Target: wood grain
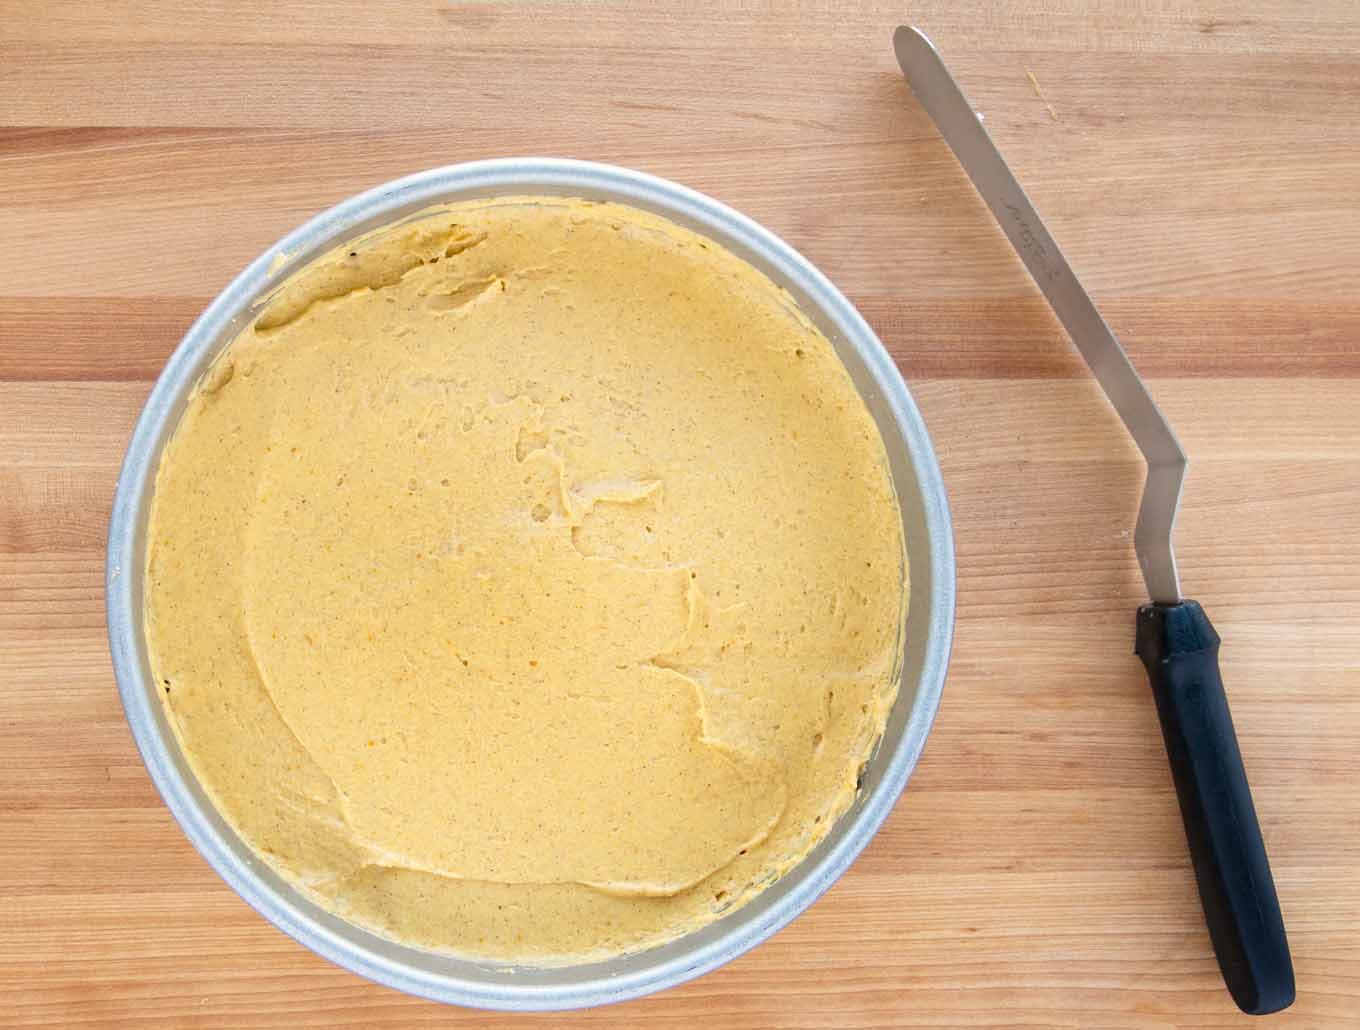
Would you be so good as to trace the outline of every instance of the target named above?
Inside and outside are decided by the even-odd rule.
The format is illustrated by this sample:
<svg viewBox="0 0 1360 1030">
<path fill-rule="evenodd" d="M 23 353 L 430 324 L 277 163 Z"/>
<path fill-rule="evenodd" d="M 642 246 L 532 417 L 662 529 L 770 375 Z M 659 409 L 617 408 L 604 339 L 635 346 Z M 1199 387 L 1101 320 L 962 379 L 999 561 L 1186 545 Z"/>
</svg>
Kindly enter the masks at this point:
<svg viewBox="0 0 1360 1030">
<path fill-rule="evenodd" d="M 1129 542 L 1141 471 L 1136 454 L 965 179 L 896 74 L 888 38 L 904 16 L 931 32 L 1169 414 L 1194 459 L 1178 539 L 1187 591 L 1210 610 L 1224 638 L 1223 667 L 1294 947 L 1300 999 L 1273 1027 L 1360 1026 L 1360 642 L 1360 137 L 1360 9 L 1345 0 L 957 3 L 651 5 L 219 0 L 195 3 L 0 1 L 0 906 L 0 1026 L 273 1027 L 536 1026 L 550 1021 L 447 1010 L 367 983 L 317 958 L 261 921 L 191 851 L 149 783 L 121 717 L 103 636 L 102 549 L 117 464 L 150 383 L 196 313 L 244 264 L 302 219 L 357 190 L 423 167 L 495 155 L 550 153 L 624 163 L 704 189 L 764 222 L 817 262 L 863 310 L 911 382 L 940 452 L 955 514 L 959 561 L 959 629 L 945 701 L 922 763 L 887 825 L 845 879 L 793 926 L 725 969 L 651 999 L 551 1020 L 581 1027 L 1103 1027 L 1147 1030 L 1248 1026 L 1223 991 L 1202 925 L 1153 709 L 1130 643 L 1140 585 Z"/>
</svg>

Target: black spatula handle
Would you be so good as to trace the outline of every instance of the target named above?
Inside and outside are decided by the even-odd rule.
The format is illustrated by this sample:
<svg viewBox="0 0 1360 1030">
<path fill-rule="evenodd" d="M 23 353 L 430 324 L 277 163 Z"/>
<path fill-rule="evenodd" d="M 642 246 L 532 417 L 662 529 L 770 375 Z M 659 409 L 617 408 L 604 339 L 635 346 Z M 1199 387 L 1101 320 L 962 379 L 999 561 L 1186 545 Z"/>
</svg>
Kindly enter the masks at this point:
<svg viewBox="0 0 1360 1030">
<path fill-rule="evenodd" d="M 1174 605 L 1147 605 L 1138 610 L 1136 650 L 1146 667 L 1153 689 L 1208 928 L 1226 984 L 1239 1007 L 1249 1014 L 1266 1014 L 1288 1007 L 1296 997 L 1293 968 L 1278 900 L 1217 663 L 1220 638 L 1197 602 L 1183 601 Z"/>
</svg>

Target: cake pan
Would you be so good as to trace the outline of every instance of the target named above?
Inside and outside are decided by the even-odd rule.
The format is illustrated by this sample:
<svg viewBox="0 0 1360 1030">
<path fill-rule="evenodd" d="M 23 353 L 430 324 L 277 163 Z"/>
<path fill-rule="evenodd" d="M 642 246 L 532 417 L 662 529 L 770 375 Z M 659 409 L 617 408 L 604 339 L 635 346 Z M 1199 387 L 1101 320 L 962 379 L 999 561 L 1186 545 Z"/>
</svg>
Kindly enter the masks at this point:
<svg viewBox="0 0 1360 1030">
<path fill-rule="evenodd" d="M 602 164 L 554 159 L 526 158 L 475 162 L 426 171 L 376 187 L 313 218 L 256 259 L 213 301 L 191 327 L 159 376 L 132 435 L 112 508 L 106 567 L 107 618 L 113 664 L 127 720 L 152 779 L 187 837 L 231 887 L 268 920 L 313 951 L 358 974 L 412 994 L 447 1003 L 502 1010 L 568 1009 L 604 1004 L 649 994 L 707 972 L 744 953 L 805 910 L 842 875 L 890 813 L 920 755 L 940 700 L 952 638 L 955 582 L 953 541 L 946 494 L 927 430 L 896 367 L 872 330 L 850 303 L 814 266 L 771 232 L 707 196 L 647 174 Z M 149 672 L 142 622 L 146 524 L 158 461 L 197 380 L 217 355 L 258 312 L 262 299 L 291 273 L 338 244 L 439 203 L 510 194 L 560 195 L 621 202 L 659 214 L 711 238 L 756 267 L 789 292 L 835 347 L 883 435 L 902 517 L 911 574 L 899 696 L 853 804 L 808 857 L 740 909 L 664 945 L 610 959 L 572 965 L 514 966 L 452 957 L 394 943 L 334 916 L 304 897 L 261 862 L 220 816 L 194 777 L 167 720 Z"/>
</svg>

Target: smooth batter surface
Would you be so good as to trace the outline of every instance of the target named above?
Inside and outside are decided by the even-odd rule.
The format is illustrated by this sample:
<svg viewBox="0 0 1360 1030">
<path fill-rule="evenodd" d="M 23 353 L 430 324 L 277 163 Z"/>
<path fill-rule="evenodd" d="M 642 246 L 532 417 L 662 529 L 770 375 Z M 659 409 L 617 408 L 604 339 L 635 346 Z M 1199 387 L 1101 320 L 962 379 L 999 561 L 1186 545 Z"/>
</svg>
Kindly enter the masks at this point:
<svg viewBox="0 0 1360 1030">
<path fill-rule="evenodd" d="M 830 346 L 767 278 L 708 240 L 630 207 L 550 198 L 502 198 L 442 208 L 339 249 L 293 277 L 201 382 L 161 462 L 149 533 L 146 635 L 164 700 L 191 764 L 227 819 L 279 872 L 340 915 L 409 944 L 504 960 L 557 961 L 615 954 L 673 937 L 744 901 L 803 857 L 847 805 L 893 700 L 906 582 L 900 519 L 877 430 Z"/>
</svg>

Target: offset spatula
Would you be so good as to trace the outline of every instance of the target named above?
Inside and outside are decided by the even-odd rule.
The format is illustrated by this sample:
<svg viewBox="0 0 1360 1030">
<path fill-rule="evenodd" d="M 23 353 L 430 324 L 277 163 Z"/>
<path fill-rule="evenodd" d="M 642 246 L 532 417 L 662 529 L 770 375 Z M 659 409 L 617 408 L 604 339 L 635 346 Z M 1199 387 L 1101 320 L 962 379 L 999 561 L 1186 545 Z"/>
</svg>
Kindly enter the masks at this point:
<svg viewBox="0 0 1360 1030">
<path fill-rule="evenodd" d="M 1182 599 L 1171 538 L 1187 462 L 1179 442 L 1117 340 L 1083 288 L 931 42 L 915 27 L 901 26 L 894 36 L 895 53 L 906 79 L 1015 248 L 1143 454 L 1148 469 L 1133 542 L 1151 601 L 1137 611 L 1135 650 L 1147 668 L 1162 727 L 1207 924 L 1225 982 L 1238 1006 L 1249 1014 L 1265 1014 L 1288 1007 L 1296 996 L 1293 968 L 1276 893 L 1218 667 L 1219 638 L 1197 601 Z"/>
</svg>

